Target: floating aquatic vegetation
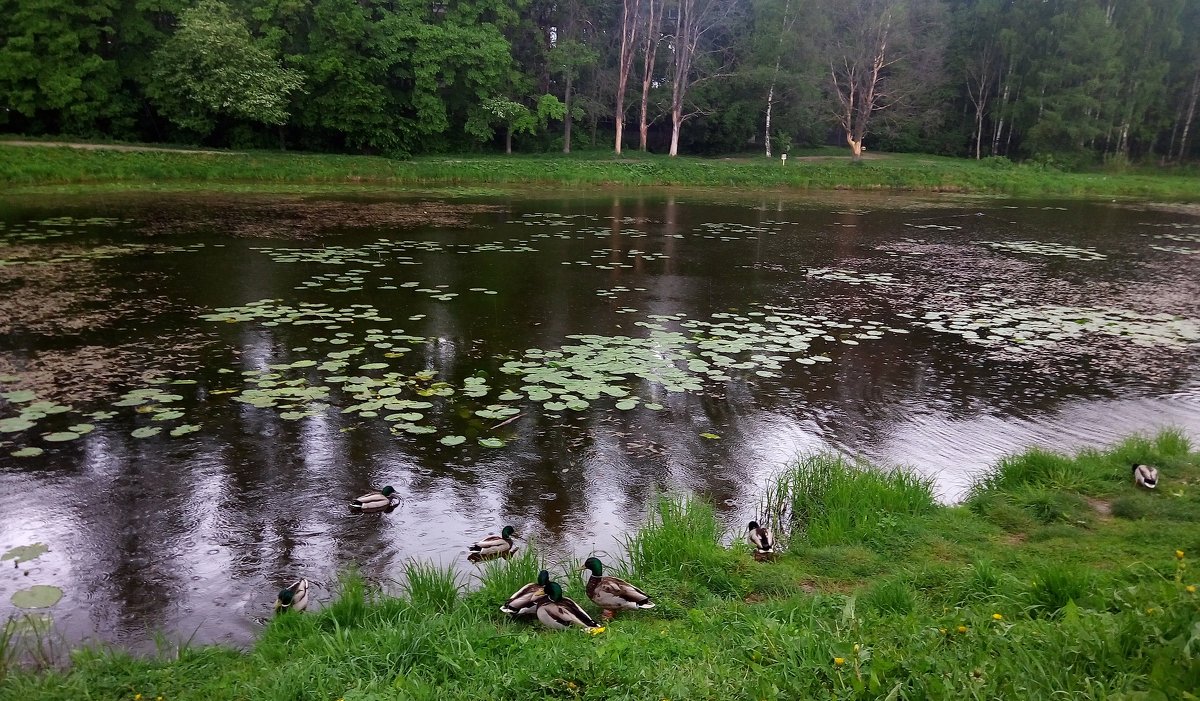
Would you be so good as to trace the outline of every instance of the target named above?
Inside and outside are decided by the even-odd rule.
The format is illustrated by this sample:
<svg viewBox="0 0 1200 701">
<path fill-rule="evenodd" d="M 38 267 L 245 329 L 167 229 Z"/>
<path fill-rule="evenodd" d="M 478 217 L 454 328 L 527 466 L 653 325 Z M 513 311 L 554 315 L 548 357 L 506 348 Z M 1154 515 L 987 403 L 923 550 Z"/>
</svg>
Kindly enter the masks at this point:
<svg viewBox="0 0 1200 701">
<path fill-rule="evenodd" d="M 44 543 L 38 542 L 29 545 L 14 547 L 7 551 L 0 557 L 0 561 L 13 560 L 18 564 L 22 562 L 30 561 L 34 560 L 49 551 L 49 547 Z"/>
<path fill-rule="evenodd" d="M 906 222 L 903 226 L 919 229 L 941 231 L 952 231 L 961 230 L 963 226 L 933 223 L 918 224 Z"/>
<path fill-rule="evenodd" d="M 977 303 L 964 309 L 942 312 L 930 311 L 917 323 L 936 331 L 957 335 L 973 344 L 997 347 L 1006 351 L 1022 353 L 1055 346 L 1065 341 L 1074 340 L 1086 334 L 1100 334 L 1119 337 L 1139 346 L 1183 346 L 1200 342 L 1200 322 L 1165 314 L 1145 314 L 1130 310 L 1096 307 L 1074 307 L 1054 305 L 1023 305 L 1010 297 Z"/>
<path fill-rule="evenodd" d="M 999 250 L 1047 256 L 1055 256 L 1083 260 L 1105 260 L 1107 256 L 1089 247 L 1078 247 L 1062 244 L 1023 240 L 1025 241 L 980 241 L 974 242 Z"/>
<path fill-rule="evenodd" d="M 49 585 L 35 585 L 28 588 L 15 591 L 11 597 L 11 602 L 15 607 L 23 609 L 48 608 L 53 606 L 59 602 L 63 595 L 62 589 Z"/>
<path fill-rule="evenodd" d="M 1160 251 L 1174 253 L 1189 255 L 1200 255 L 1200 248 L 1191 248 L 1182 246 L 1160 245 L 1151 244 L 1149 248 Z"/>
<path fill-rule="evenodd" d="M 847 269 L 818 268 L 808 270 L 807 276 L 819 279 L 843 282 L 853 285 L 867 284 L 880 285 L 894 285 L 900 283 L 891 273 L 865 273 Z"/>
</svg>

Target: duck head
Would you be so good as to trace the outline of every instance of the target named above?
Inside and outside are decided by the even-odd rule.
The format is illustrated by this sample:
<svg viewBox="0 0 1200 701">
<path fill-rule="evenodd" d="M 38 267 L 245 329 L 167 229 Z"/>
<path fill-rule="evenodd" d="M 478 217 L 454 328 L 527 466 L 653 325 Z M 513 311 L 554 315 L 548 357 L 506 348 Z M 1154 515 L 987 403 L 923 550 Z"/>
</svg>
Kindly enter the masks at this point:
<svg viewBox="0 0 1200 701">
<path fill-rule="evenodd" d="M 603 566 L 600 560 L 595 557 L 589 557 L 583 564 L 581 570 L 589 571 L 591 576 L 601 577 L 603 573 Z"/>
<path fill-rule="evenodd" d="M 562 601 L 563 595 L 561 585 L 553 581 L 545 583 L 544 587 L 544 591 L 547 598 L 551 601 L 556 603 Z"/>
<path fill-rule="evenodd" d="M 397 491 L 390 485 L 383 487 L 380 493 L 385 496 L 389 497 Z"/>
<path fill-rule="evenodd" d="M 756 531 L 760 527 L 758 521 L 750 521 L 748 525 L 748 531 Z"/>
<path fill-rule="evenodd" d="M 280 590 L 277 597 L 278 601 L 277 606 L 279 608 L 289 608 L 293 602 L 294 596 L 294 592 L 287 588 L 285 588 Z"/>
<path fill-rule="evenodd" d="M 504 526 L 501 533 L 501 537 L 506 540 L 510 539 L 516 535 L 515 530 L 512 526 Z"/>
<path fill-rule="evenodd" d="M 538 573 L 537 580 L 538 585 L 544 588 L 550 583 L 550 576 L 547 570 L 542 570 Z"/>
</svg>

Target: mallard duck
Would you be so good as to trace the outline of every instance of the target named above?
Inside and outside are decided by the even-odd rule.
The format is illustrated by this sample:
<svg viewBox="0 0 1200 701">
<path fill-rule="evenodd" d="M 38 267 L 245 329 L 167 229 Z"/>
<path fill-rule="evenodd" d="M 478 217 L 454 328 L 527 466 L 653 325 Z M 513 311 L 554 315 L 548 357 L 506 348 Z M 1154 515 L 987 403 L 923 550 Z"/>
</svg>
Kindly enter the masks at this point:
<svg viewBox="0 0 1200 701">
<path fill-rule="evenodd" d="M 594 619 L 572 599 L 563 596 L 561 586 L 555 582 L 548 582 L 545 586 L 545 595 L 536 600 L 536 615 L 540 622 L 548 627 L 559 630 L 565 629 L 574 625 L 578 625 L 588 629 L 592 629 L 600 627 Z"/>
<path fill-rule="evenodd" d="M 351 503 L 351 510 L 362 512 L 378 511 L 398 506 L 401 501 L 399 496 L 394 488 L 389 485 L 377 492 L 373 492 L 360 496 Z"/>
<path fill-rule="evenodd" d="M 604 610 L 604 616 L 609 619 L 615 611 L 623 609 L 649 609 L 655 606 L 649 595 L 625 581 L 616 577 L 603 575 L 603 565 L 597 557 L 589 557 L 581 568 L 588 597 Z"/>
<path fill-rule="evenodd" d="M 775 542 L 772 533 L 768 528 L 759 525 L 758 521 L 752 521 L 748 523 L 747 540 L 751 546 L 755 549 L 755 555 L 768 554 L 774 553 Z"/>
<path fill-rule="evenodd" d="M 550 582 L 548 570 L 540 570 L 536 582 L 525 585 L 511 596 L 500 608 L 501 612 L 508 614 L 515 617 L 536 614 L 537 606 L 536 601 L 545 595 L 544 587 Z"/>
<path fill-rule="evenodd" d="M 505 526 L 499 536 L 491 534 L 486 538 L 476 542 L 469 547 L 468 559 L 473 562 L 490 559 L 497 557 L 507 557 L 515 551 L 512 540 L 515 535 L 515 529 L 511 526 Z"/>
<path fill-rule="evenodd" d="M 1135 485 L 1149 489 L 1156 489 L 1158 477 L 1157 469 L 1150 465 L 1133 463 L 1132 466 L 1132 472 Z"/>
<path fill-rule="evenodd" d="M 309 584 L 308 580 L 301 578 L 289 586 L 279 591 L 274 607 L 277 613 L 287 611 L 304 611 L 308 605 L 308 592 Z"/>
</svg>

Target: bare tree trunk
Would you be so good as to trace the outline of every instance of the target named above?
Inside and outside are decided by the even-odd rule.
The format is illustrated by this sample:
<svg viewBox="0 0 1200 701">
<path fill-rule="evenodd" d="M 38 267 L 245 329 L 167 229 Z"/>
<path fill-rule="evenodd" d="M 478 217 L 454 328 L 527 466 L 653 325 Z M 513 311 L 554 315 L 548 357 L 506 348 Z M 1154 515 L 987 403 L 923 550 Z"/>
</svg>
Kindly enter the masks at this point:
<svg viewBox="0 0 1200 701">
<path fill-rule="evenodd" d="M 773 77 L 768 93 L 767 100 L 767 106 L 765 118 L 764 133 L 765 155 L 768 159 L 772 157 L 771 148 L 771 121 L 774 91 L 775 87 L 775 78 Z M 777 75 L 779 66 L 777 62 L 775 71 Z"/>
<path fill-rule="evenodd" d="M 565 108 L 564 121 L 564 134 L 563 153 L 568 155 L 571 151 L 571 142 L 572 120 L 571 106 L 572 86 L 572 71 L 568 70 L 566 75 L 565 84 L 565 98 L 564 102 Z"/>
<path fill-rule="evenodd" d="M 648 148 L 648 99 L 652 81 L 658 45 L 661 37 L 660 31 L 664 0 L 648 0 L 648 13 L 646 23 L 646 35 L 643 41 L 643 70 L 639 125 L 639 147 L 642 152 L 646 152 Z"/>
<path fill-rule="evenodd" d="M 1000 117 L 997 122 L 992 141 L 991 155 L 999 155 L 999 143 L 1005 120 L 1004 117 L 1004 112 L 1007 107 L 1010 93 L 1013 65 L 1010 61 L 1004 84 L 1003 92 L 1000 102 Z"/>
<path fill-rule="evenodd" d="M 888 6 L 872 21 L 878 23 L 865 29 L 871 34 L 866 50 L 840 56 L 842 63 L 840 68 L 830 58 L 830 73 L 839 104 L 839 110 L 836 115 L 851 148 L 853 161 L 860 162 L 865 137 L 870 118 L 874 112 L 882 108 L 881 102 L 884 97 L 882 88 L 883 70 L 893 62 L 888 60 L 888 44 L 894 6 Z"/>
<path fill-rule="evenodd" d="M 1195 117 L 1197 101 L 1200 96 L 1200 71 L 1197 71 L 1192 84 L 1187 112 L 1183 122 L 1182 132 L 1177 160 L 1182 162 L 1188 152 L 1190 129 L 1191 124 Z"/>
<path fill-rule="evenodd" d="M 511 155 L 512 151 L 512 135 L 513 131 L 511 125 L 506 128 L 505 149 L 505 153 Z"/>
<path fill-rule="evenodd" d="M 767 97 L 767 104 L 764 128 L 765 157 L 771 158 L 771 120 L 775 89 L 780 67 L 785 35 L 791 31 L 792 22 L 789 21 L 791 0 L 786 0 L 777 49 L 777 56 Z"/>
<path fill-rule="evenodd" d="M 639 20 L 638 16 L 641 0 L 623 0 L 623 5 L 621 35 L 621 42 L 618 71 L 618 82 L 616 90 L 616 104 L 614 116 L 615 122 L 615 137 L 614 150 L 617 156 L 621 156 L 623 141 L 625 101 L 625 93 L 629 75 L 633 60 Z"/>
</svg>

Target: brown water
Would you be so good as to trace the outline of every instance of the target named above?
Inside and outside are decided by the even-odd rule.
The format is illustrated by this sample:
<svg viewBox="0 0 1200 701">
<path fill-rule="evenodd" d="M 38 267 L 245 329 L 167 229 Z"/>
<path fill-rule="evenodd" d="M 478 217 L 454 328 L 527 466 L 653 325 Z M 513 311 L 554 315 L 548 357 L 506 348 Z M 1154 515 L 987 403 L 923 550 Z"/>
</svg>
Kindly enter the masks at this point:
<svg viewBox="0 0 1200 701">
<path fill-rule="evenodd" d="M 394 578 L 407 557 L 465 564 L 466 544 L 508 523 L 555 556 L 620 551 L 618 538 L 641 521 L 653 490 L 682 490 L 713 499 L 733 529 L 752 516 L 762 485 L 790 456 L 829 448 L 911 467 L 932 478 L 942 499 L 959 500 L 975 474 L 1005 453 L 1033 445 L 1069 449 L 1171 424 L 1200 435 L 1200 217 L 1108 203 L 901 198 L 882 195 L 808 198 L 690 192 L 457 197 L 129 196 L 0 200 L 0 394 L 0 515 L 0 551 L 40 542 L 50 551 L 29 563 L 0 567 L 0 617 L 17 612 L 9 597 L 30 584 L 58 585 L 66 595 L 48 611 L 68 640 L 100 639 L 143 648 L 154 630 L 197 641 L 248 642 L 262 624 L 279 586 L 300 575 L 326 584 L 352 563 L 377 580 Z M 354 516 L 345 508 L 354 495 L 394 484 L 406 501 L 390 515 Z"/>
</svg>

